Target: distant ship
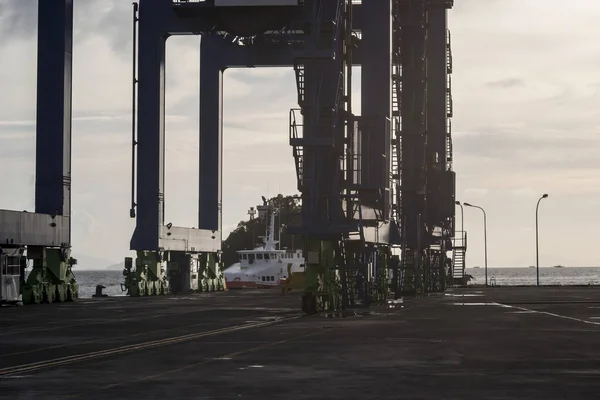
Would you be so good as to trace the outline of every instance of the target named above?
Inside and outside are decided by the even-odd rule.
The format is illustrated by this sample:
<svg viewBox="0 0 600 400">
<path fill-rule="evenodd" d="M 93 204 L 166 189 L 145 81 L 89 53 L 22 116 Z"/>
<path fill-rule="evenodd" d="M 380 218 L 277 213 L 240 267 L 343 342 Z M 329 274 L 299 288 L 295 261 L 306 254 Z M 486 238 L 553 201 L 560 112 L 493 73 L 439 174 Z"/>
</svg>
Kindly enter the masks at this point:
<svg viewBox="0 0 600 400">
<path fill-rule="evenodd" d="M 281 287 L 293 273 L 306 272 L 302 250 L 288 250 L 277 248 L 278 241 L 274 240 L 275 224 L 275 216 L 279 211 L 266 203 L 262 206 L 258 206 L 259 218 L 269 218 L 266 230 L 266 235 L 262 237 L 264 244 L 252 250 L 237 250 L 239 261 L 223 271 L 228 289 L 257 288 L 266 288 Z"/>
</svg>

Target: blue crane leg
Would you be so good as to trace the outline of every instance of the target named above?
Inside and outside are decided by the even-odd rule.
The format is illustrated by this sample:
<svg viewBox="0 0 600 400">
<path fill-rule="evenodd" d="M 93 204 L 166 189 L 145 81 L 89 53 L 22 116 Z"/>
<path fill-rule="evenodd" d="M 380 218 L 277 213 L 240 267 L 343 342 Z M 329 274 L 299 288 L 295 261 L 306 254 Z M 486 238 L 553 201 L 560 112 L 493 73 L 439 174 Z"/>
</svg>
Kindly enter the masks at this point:
<svg viewBox="0 0 600 400">
<path fill-rule="evenodd" d="M 391 144 L 390 139 L 386 134 L 386 119 L 391 117 L 391 4 L 388 0 L 370 3 L 367 7 L 363 7 L 363 18 L 365 25 L 363 32 L 361 48 L 363 52 L 361 76 L 361 113 L 364 126 L 362 141 L 363 156 L 362 167 L 362 178 L 364 186 L 371 189 L 380 189 L 389 188 L 389 165 Z M 374 206 L 375 198 L 362 198 L 362 204 Z"/>
<path fill-rule="evenodd" d="M 428 11 L 428 15 L 429 21 L 427 35 L 427 67 L 428 103 L 427 116 L 428 138 L 428 145 L 430 153 L 437 153 L 442 161 L 446 155 L 445 145 L 446 105 L 446 81 L 447 77 L 446 68 L 446 9 L 443 7 L 431 7 Z"/>
<path fill-rule="evenodd" d="M 437 164 L 435 168 L 429 168 L 428 186 L 430 186 L 428 201 L 428 219 L 431 224 L 444 227 L 446 231 L 450 229 L 455 210 L 454 197 L 453 173 L 449 171 L 450 146 L 448 146 L 449 134 L 448 126 L 447 91 L 448 76 L 446 43 L 447 37 L 447 10 L 444 4 L 430 6 L 428 13 L 427 52 L 427 87 L 428 94 L 427 125 L 427 136 L 428 158 L 429 162 Z"/>
<path fill-rule="evenodd" d="M 38 42 L 36 155 L 35 212 L 40 213 L 70 216 L 71 157 L 71 125 L 73 18 L 73 0 L 45 0 L 38 3 Z"/>
<path fill-rule="evenodd" d="M 164 34 L 150 23 L 143 23 L 145 18 L 151 19 L 152 15 L 144 15 L 145 8 L 140 7 L 139 43 L 138 94 L 137 195 L 137 204 L 136 227 L 130 245 L 133 250 L 157 250 L 159 239 L 159 226 L 163 225 L 164 213 L 164 150 L 165 138 L 164 134 L 165 118 L 165 60 L 166 38 Z"/>
<path fill-rule="evenodd" d="M 222 87 L 223 81 L 223 60 L 220 50 L 222 41 L 219 37 L 205 35 L 201 39 L 200 62 L 200 130 L 199 161 L 199 229 L 220 230 L 221 224 L 222 174 L 222 127 L 223 105 Z"/>
</svg>

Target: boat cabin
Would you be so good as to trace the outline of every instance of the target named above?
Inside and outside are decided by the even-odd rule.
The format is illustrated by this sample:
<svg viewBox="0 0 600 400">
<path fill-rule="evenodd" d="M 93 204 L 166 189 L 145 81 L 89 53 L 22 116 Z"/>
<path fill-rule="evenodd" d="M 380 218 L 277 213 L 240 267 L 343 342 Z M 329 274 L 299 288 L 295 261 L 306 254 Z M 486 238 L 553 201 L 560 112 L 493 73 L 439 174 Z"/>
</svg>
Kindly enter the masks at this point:
<svg viewBox="0 0 600 400">
<path fill-rule="evenodd" d="M 246 269 L 257 262 L 260 263 L 274 262 L 287 263 L 302 263 L 302 251 L 300 250 L 294 252 L 282 250 L 269 250 L 261 249 L 259 250 L 246 250 L 238 251 L 240 266 L 242 269 Z"/>
</svg>

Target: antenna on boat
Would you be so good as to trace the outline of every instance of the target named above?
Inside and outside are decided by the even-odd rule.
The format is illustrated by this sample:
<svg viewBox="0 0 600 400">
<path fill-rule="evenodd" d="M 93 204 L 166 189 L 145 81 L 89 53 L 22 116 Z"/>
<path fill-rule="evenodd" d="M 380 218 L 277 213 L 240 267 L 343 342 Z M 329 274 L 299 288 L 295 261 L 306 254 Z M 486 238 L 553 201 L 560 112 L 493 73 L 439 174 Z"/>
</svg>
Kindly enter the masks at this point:
<svg viewBox="0 0 600 400">
<path fill-rule="evenodd" d="M 263 219 L 264 217 L 266 228 L 265 226 L 266 233 L 263 238 L 265 250 L 276 250 L 276 245 L 279 241 L 275 239 L 275 217 L 279 210 L 272 205 L 268 204 L 267 199 L 262 195 L 263 205 L 257 207 L 259 218 Z"/>
</svg>

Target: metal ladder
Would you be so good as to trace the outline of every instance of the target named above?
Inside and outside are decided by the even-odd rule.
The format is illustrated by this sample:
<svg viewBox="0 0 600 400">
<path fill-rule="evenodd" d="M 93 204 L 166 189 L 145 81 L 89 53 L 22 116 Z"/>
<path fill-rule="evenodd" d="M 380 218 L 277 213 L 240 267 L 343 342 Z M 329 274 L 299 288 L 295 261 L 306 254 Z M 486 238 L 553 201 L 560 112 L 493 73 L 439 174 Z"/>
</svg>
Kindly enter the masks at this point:
<svg viewBox="0 0 600 400">
<path fill-rule="evenodd" d="M 457 237 L 455 237 L 453 249 L 452 260 L 452 276 L 453 280 L 462 280 L 465 275 L 466 260 L 467 238 L 467 233 L 462 231 L 456 232 Z"/>
<path fill-rule="evenodd" d="M 446 88 L 446 113 L 448 118 L 451 118 L 453 115 L 453 105 L 451 89 L 451 76 L 453 68 L 452 61 L 451 40 L 451 36 L 449 28 L 446 35 L 446 69 L 448 74 Z"/>
<path fill-rule="evenodd" d="M 304 152 L 302 146 L 293 146 L 292 150 L 295 163 L 297 179 L 297 188 L 300 192 L 304 186 L 306 177 L 305 178 L 304 163 Z M 291 142 L 302 137 L 301 134 L 302 125 L 298 121 L 296 112 L 300 112 L 300 109 L 291 109 L 289 115 L 289 138 Z"/>
</svg>

